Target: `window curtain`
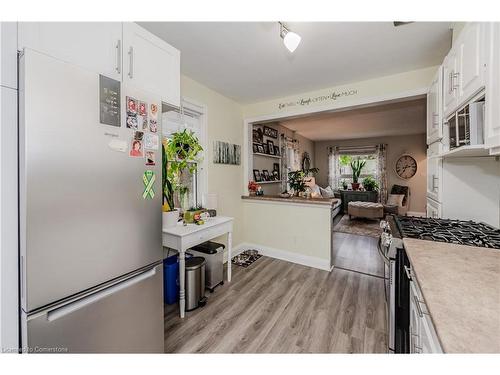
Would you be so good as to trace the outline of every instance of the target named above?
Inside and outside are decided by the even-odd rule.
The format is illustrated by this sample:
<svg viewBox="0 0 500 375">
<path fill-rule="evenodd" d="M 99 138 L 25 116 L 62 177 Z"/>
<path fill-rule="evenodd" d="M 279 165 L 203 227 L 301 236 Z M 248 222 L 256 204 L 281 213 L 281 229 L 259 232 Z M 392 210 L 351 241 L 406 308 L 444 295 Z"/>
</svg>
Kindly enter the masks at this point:
<svg viewBox="0 0 500 375">
<path fill-rule="evenodd" d="M 339 147 L 329 147 L 329 165 L 328 182 L 330 187 L 335 190 L 340 188 L 340 172 L 339 151 Z"/>
<path fill-rule="evenodd" d="M 377 147 L 377 155 L 378 163 L 377 174 L 377 178 L 379 185 L 379 202 L 383 204 L 387 203 L 387 191 L 388 187 L 387 178 L 387 144 L 378 144 Z"/>
<path fill-rule="evenodd" d="M 288 172 L 299 170 L 301 167 L 300 163 L 299 146 L 299 142 L 291 138 L 285 137 L 282 134 L 282 152 L 281 165 L 283 176 L 283 180 L 281 184 L 281 191 L 289 191 L 290 189 L 288 182 Z"/>
</svg>

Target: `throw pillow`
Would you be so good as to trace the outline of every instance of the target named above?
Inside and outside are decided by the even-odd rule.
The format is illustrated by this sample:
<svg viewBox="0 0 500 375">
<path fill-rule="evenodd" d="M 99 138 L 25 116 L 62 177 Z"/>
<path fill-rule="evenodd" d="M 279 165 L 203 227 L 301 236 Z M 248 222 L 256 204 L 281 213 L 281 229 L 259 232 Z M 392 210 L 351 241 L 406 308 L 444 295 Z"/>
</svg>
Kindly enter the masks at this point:
<svg viewBox="0 0 500 375">
<path fill-rule="evenodd" d="M 405 196 L 404 195 L 396 194 L 389 194 L 387 202 L 387 205 L 395 205 L 399 207 L 402 207 L 403 205 L 403 200 Z"/>
<path fill-rule="evenodd" d="M 334 198 L 334 193 L 331 187 L 329 186 L 326 188 L 322 188 L 320 187 L 321 196 L 324 198 Z"/>
</svg>

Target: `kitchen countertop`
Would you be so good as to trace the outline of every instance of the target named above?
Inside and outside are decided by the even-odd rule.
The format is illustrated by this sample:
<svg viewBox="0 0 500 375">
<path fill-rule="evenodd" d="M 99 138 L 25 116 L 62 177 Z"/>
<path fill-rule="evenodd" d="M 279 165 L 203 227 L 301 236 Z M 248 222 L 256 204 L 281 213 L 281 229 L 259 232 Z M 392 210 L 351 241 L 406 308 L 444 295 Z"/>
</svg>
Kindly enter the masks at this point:
<svg viewBox="0 0 500 375">
<path fill-rule="evenodd" d="M 405 249 L 411 263 L 413 272 L 421 289 L 424 299 L 443 349 L 445 353 L 500 353 L 500 250 L 480 247 L 475 247 L 446 243 L 406 238 L 404 240 Z"/>
<path fill-rule="evenodd" d="M 340 199 L 336 198 L 309 198 L 297 197 L 283 198 L 278 195 L 264 195 L 262 196 L 242 196 L 242 199 L 263 201 L 280 202 L 296 203 L 300 203 L 336 207 L 341 203 Z"/>
</svg>

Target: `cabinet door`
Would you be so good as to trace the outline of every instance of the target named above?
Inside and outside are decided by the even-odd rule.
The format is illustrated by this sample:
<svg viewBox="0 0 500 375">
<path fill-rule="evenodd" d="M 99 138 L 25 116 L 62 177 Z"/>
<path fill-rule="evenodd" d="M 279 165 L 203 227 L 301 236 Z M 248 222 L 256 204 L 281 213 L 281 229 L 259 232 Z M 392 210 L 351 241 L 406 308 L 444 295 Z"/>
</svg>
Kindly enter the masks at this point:
<svg viewBox="0 0 500 375">
<path fill-rule="evenodd" d="M 176 106 L 180 106 L 180 52 L 165 42 L 141 27 L 134 23 L 123 23 L 124 47 L 123 53 L 124 67 L 124 81 L 153 93 L 160 95 L 162 100 L 168 103 Z"/>
<path fill-rule="evenodd" d="M 458 80 L 458 91 L 459 101 L 458 105 L 460 105 L 469 99 L 484 87 L 484 72 L 485 68 L 484 49 L 485 36 L 483 30 L 484 29 L 481 23 L 469 23 L 463 30 L 458 44 L 459 58 L 459 64 L 457 80 Z"/>
<path fill-rule="evenodd" d="M 2 86 L 17 89 L 17 24 L 14 22 L 0 22 L 0 86 Z"/>
<path fill-rule="evenodd" d="M 442 129 L 442 67 L 440 67 L 432 82 L 427 95 L 427 144 L 430 144 L 442 138 L 443 134 Z"/>
<path fill-rule="evenodd" d="M 441 202 L 442 180 L 442 158 L 438 157 L 439 153 L 440 146 L 440 142 L 436 142 L 428 147 L 427 154 L 427 196 L 438 202 Z"/>
<path fill-rule="evenodd" d="M 446 57 L 443 63 L 443 111 L 445 116 L 448 116 L 452 111 L 456 109 L 457 103 L 457 85 L 456 81 L 457 71 L 457 56 L 456 49 L 452 48 L 449 53 Z"/>
<path fill-rule="evenodd" d="M 426 215 L 427 217 L 432 218 L 441 218 L 441 204 L 437 202 L 432 200 L 431 198 L 427 198 Z"/>
<path fill-rule="evenodd" d="M 495 22 L 488 25 L 488 35 L 489 33 L 488 46 L 489 54 L 486 87 L 486 109 L 485 132 L 485 144 L 490 149 L 490 153 L 496 155 L 500 155 L 500 105 L 497 104 L 500 102 L 500 23 Z"/>
<path fill-rule="evenodd" d="M 19 50 L 27 47 L 55 58 L 107 76 L 121 81 L 121 51 L 122 23 L 100 22 L 21 22 L 18 29 L 19 35 L 18 46 Z"/>
<path fill-rule="evenodd" d="M 419 311 L 416 305 L 416 299 L 417 299 L 412 280 L 410 290 L 410 353 L 414 354 L 418 354 L 422 352 L 421 339 L 420 340 L 421 322 L 421 318 L 419 315 Z"/>
</svg>

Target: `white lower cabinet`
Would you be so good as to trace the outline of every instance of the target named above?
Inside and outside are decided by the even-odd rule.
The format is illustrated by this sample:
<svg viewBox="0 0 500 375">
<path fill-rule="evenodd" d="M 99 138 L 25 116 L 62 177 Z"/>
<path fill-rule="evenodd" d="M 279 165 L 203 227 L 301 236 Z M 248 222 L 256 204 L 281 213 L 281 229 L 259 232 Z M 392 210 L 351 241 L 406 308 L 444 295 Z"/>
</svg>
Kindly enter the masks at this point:
<svg viewBox="0 0 500 375">
<path fill-rule="evenodd" d="M 421 292 L 415 277 L 413 277 L 411 282 L 410 295 L 410 353 L 415 354 L 420 354 L 443 353 L 438 337 L 432 322 L 431 317 L 426 306 Z"/>
<path fill-rule="evenodd" d="M 432 199 L 437 202 L 441 202 L 442 196 L 442 166 L 443 162 L 441 157 L 437 156 L 442 152 L 442 144 L 438 141 L 430 145 L 427 150 L 427 197 Z"/>
</svg>

